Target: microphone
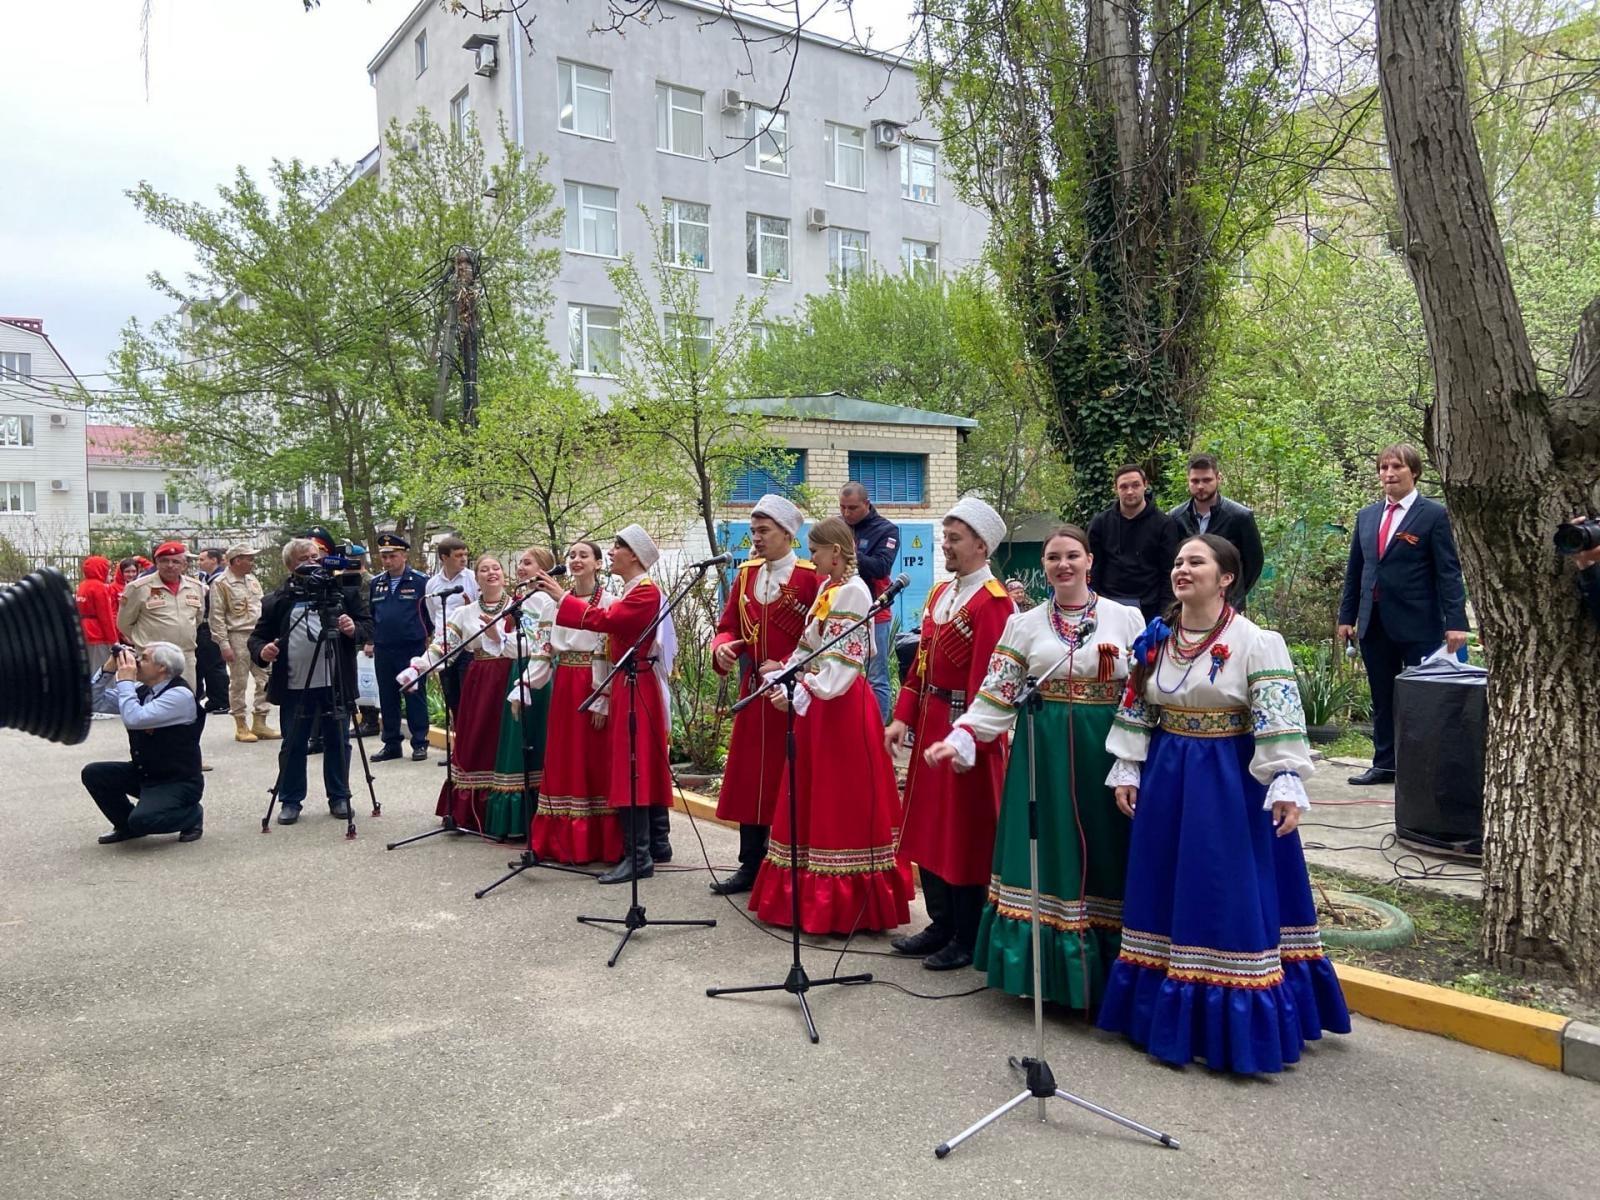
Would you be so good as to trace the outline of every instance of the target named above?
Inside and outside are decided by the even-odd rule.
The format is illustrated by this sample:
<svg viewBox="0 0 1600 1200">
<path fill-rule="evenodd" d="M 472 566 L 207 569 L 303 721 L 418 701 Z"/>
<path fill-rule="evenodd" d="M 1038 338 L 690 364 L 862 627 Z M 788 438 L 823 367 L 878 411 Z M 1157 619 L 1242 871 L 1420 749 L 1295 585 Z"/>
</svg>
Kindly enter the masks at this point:
<svg viewBox="0 0 1600 1200">
<path fill-rule="evenodd" d="M 733 559 L 733 555 L 729 552 L 725 552 L 695 563 L 688 564 L 688 569 L 700 569 L 729 564 Z"/>
<path fill-rule="evenodd" d="M 888 607 L 893 601 L 911 582 L 908 574 L 902 573 L 893 579 L 881 594 L 875 600 L 874 607 L 881 610 Z"/>
<path fill-rule="evenodd" d="M 567 575 L 568 571 L 566 564 L 562 563 L 558 563 L 548 570 L 546 573 L 553 578 L 561 578 Z"/>
<path fill-rule="evenodd" d="M 432 595 L 440 597 L 463 593 L 466 590 L 464 585 L 456 585 L 437 589 Z"/>
</svg>

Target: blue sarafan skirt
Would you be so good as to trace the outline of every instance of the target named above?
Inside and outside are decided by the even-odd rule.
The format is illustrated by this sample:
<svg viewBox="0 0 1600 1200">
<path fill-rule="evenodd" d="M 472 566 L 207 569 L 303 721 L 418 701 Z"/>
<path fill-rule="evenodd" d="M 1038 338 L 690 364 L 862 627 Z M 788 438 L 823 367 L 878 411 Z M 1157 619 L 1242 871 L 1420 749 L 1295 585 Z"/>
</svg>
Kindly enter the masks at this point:
<svg viewBox="0 0 1600 1200">
<path fill-rule="evenodd" d="M 1143 771 L 1130 847 L 1120 953 L 1111 970 L 1098 1019 L 1099 1027 L 1124 1034 L 1156 1058 L 1179 1066 L 1200 1058 L 1213 1070 L 1247 1073 L 1276 1072 L 1299 1059 L 1305 1041 L 1350 1031 L 1349 1016 L 1336 975 L 1324 954 L 1298 831 L 1278 838 L 1264 804 L 1265 788 L 1248 773 L 1254 745 L 1250 733 L 1224 737 L 1191 736 L 1157 729 Z"/>
</svg>

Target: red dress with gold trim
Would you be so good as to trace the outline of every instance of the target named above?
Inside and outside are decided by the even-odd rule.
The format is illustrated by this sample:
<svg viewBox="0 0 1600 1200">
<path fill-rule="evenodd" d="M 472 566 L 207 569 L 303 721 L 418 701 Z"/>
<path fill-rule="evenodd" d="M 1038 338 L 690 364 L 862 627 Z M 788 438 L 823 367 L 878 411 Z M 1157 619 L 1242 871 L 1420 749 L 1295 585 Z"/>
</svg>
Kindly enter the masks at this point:
<svg viewBox="0 0 1600 1200">
<path fill-rule="evenodd" d="M 977 744 L 976 765 L 966 773 L 924 765 L 921 750 L 946 739 L 965 706 L 976 700 L 991 656 L 1015 607 L 999 580 L 989 579 L 942 625 L 933 618 L 940 598 L 954 582 L 938 584 L 927 600 L 916 659 L 901 688 L 893 715 L 913 731 L 914 742 L 906 790 L 905 828 L 900 845 L 900 858 L 929 869 L 950 885 L 989 885 L 996 828 L 1008 752 L 1003 739 Z M 961 693 L 966 703 L 954 709 L 950 697 L 941 693 Z"/>
<path fill-rule="evenodd" d="M 764 603 L 757 599 L 757 586 L 766 561 L 755 557 L 743 563 L 727 599 L 711 649 L 734 642 L 743 642 L 737 668 L 740 676 L 739 699 L 749 694 L 757 682 L 756 669 L 764 661 L 784 662 L 796 649 L 821 580 L 812 563 L 798 558 L 774 600 Z M 733 719 L 730 745 L 717 804 L 717 818 L 742 824 L 771 825 L 785 769 L 786 715 L 769 703 L 760 702 L 741 710 Z"/>
<path fill-rule="evenodd" d="M 673 803 L 665 697 L 652 664 L 642 660 L 653 657 L 658 639 L 655 634 L 641 651 L 637 687 L 630 687 L 624 674 L 619 674 L 610 684 L 607 728 L 610 764 L 606 798 L 612 808 L 626 808 L 630 802 L 630 776 L 629 715 L 636 698 L 638 707 L 637 738 L 638 780 L 638 805 L 670 807 Z M 621 596 L 605 607 L 591 607 L 585 599 L 569 594 L 562 599 L 555 618 L 558 625 L 606 635 L 608 661 L 615 663 L 657 617 L 662 598 L 659 588 L 647 577 L 641 576 L 627 584 Z"/>
</svg>

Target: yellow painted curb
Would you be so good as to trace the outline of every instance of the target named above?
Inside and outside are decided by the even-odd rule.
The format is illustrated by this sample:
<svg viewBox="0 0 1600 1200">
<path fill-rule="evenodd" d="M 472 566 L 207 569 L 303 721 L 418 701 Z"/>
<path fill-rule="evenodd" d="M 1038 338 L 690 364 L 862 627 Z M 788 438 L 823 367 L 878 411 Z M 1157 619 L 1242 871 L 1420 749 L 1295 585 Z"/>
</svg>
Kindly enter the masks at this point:
<svg viewBox="0 0 1600 1200">
<path fill-rule="evenodd" d="M 1563 1059 L 1563 1032 L 1570 1018 L 1340 963 L 1334 963 L 1350 1011 L 1384 1022 L 1435 1034 L 1560 1071 Z"/>
<path fill-rule="evenodd" d="M 708 821 L 729 828 L 738 829 L 738 823 L 718 818 L 716 814 L 716 803 L 713 799 L 685 789 L 677 788 L 673 806 L 674 810 L 690 812 L 696 821 Z"/>
</svg>

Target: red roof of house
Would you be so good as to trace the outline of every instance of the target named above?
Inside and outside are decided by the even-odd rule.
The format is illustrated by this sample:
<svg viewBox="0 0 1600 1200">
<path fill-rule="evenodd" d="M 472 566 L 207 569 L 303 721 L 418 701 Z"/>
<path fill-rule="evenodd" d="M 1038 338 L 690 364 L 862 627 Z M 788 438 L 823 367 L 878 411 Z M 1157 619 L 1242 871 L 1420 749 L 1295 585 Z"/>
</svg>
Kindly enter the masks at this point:
<svg viewBox="0 0 1600 1200">
<path fill-rule="evenodd" d="M 163 466 L 177 458 L 172 440 L 150 431 L 128 426 L 91 424 L 86 426 L 86 464 L 93 466 Z"/>
<path fill-rule="evenodd" d="M 44 336 L 44 324 L 42 318 L 32 317 L 0 317 L 0 321 L 39 335 Z"/>
</svg>

